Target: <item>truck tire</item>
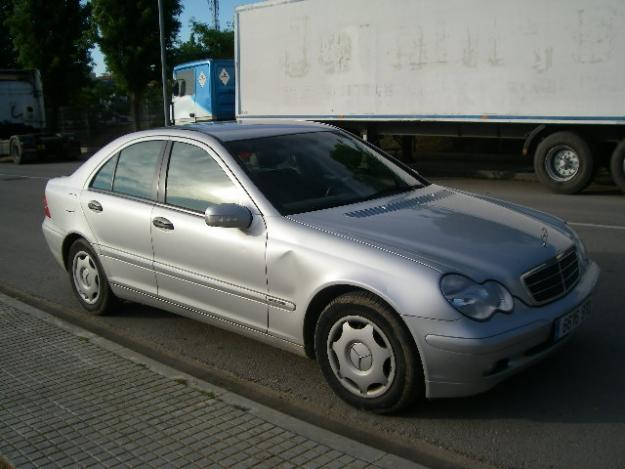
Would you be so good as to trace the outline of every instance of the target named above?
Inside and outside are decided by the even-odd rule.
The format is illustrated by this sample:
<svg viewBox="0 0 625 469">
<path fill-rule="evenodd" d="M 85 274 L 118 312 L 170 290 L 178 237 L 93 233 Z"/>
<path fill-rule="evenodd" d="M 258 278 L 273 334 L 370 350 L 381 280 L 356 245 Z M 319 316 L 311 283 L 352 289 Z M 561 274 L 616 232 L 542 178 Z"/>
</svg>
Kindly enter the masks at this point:
<svg viewBox="0 0 625 469">
<path fill-rule="evenodd" d="M 568 131 L 564 131 L 551 134 L 542 140 L 537 147 L 534 158 L 534 166 L 536 175 L 541 182 L 549 187 L 552 191 L 565 194 L 574 194 L 580 192 L 588 186 L 592 180 L 594 172 L 594 164 L 592 151 L 588 143 L 576 133 Z"/>
<path fill-rule="evenodd" d="M 620 188 L 623 193 L 625 193 L 625 138 L 617 145 L 611 157 L 610 164 L 610 170 L 612 178 L 616 185 Z"/>
<path fill-rule="evenodd" d="M 21 143 L 18 138 L 14 138 L 10 140 L 10 155 L 13 160 L 14 164 L 22 164 L 25 162 L 23 156 L 23 149 Z"/>
</svg>

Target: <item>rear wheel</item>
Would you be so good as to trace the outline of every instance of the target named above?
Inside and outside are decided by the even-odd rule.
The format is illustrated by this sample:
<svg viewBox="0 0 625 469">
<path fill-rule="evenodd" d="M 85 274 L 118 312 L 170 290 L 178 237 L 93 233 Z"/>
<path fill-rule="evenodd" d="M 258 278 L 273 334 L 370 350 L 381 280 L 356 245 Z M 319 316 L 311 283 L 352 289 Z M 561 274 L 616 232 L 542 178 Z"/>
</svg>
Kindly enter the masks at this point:
<svg viewBox="0 0 625 469">
<path fill-rule="evenodd" d="M 423 395 L 424 381 L 419 355 L 413 340 L 403 323 L 389 307 L 373 295 L 362 292 L 353 292 L 338 297 L 325 308 L 318 321 L 315 334 L 316 355 L 326 379 L 335 392 L 345 401 L 356 407 L 381 413 L 395 412 L 406 407 Z"/>
<path fill-rule="evenodd" d="M 625 193 L 625 140 L 622 140 L 617 146 L 614 151 L 611 158 L 610 163 L 610 170 L 612 178 L 616 185 Z"/>
<path fill-rule="evenodd" d="M 14 138 L 10 142 L 10 155 L 14 163 L 19 165 L 24 163 L 23 155 L 23 151 L 21 143 L 19 140 Z"/>
<path fill-rule="evenodd" d="M 78 238 L 71 246 L 69 250 L 67 262 L 70 280 L 74 293 L 85 310 L 94 315 L 102 315 L 111 312 L 118 304 L 117 298 L 113 294 L 110 288 L 107 278 L 95 253 L 87 241 Z"/>
<path fill-rule="evenodd" d="M 573 132 L 565 131 L 551 134 L 539 143 L 536 150 L 534 161 L 535 172 L 540 181 L 549 187 L 552 191 L 567 194 L 572 194 L 580 192 L 588 186 L 592 180 L 594 169 L 594 163 L 591 148 L 583 138 Z"/>
</svg>

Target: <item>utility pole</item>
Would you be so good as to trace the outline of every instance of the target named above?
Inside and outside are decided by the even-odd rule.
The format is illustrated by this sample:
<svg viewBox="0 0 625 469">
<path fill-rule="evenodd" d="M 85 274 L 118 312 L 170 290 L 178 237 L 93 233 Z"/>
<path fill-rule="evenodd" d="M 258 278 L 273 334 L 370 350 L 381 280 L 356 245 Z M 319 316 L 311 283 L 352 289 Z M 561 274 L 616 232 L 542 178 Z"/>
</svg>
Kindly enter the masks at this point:
<svg viewBox="0 0 625 469">
<path fill-rule="evenodd" d="M 164 123 L 165 127 L 169 126 L 169 101 L 167 91 L 167 73 L 165 49 L 164 13 L 163 4 L 163 0 L 158 0 L 159 23 L 160 43 L 161 67 L 162 90 L 163 100 Z"/>
<path fill-rule="evenodd" d="M 219 23 L 219 0 L 208 0 L 209 8 L 211 10 L 213 18 L 213 25 L 215 29 L 219 31 L 220 28 Z"/>
</svg>

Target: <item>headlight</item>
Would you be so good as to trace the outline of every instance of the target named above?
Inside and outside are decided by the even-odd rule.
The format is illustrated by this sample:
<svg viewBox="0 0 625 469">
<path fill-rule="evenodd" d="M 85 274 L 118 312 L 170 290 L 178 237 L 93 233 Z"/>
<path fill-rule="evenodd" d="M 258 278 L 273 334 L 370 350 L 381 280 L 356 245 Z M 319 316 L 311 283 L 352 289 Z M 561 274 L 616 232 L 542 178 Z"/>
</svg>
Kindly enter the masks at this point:
<svg viewBox="0 0 625 469">
<path fill-rule="evenodd" d="M 440 284 L 441 292 L 452 306 L 461 313 L 473 319 L 482 321 L 488 319 L 497 311 L 508 313 L 512 311 L 514 305 L 512 296 L 504 286 L 494 281 L 489 281 L 479 284 L 468 278 L 457 274 L 448 274 L 442 278 Z"/>
<path fill-rule="evenodd" d="M 567 225 L 570 234 L 576 246 L 580 262 L 580 267 L 582 271 L 585 269 L 588 263 L 588 259 L 587 252 L 585 246 L 583 242 L 577 233 L 571 228 Z"/>
</svg>

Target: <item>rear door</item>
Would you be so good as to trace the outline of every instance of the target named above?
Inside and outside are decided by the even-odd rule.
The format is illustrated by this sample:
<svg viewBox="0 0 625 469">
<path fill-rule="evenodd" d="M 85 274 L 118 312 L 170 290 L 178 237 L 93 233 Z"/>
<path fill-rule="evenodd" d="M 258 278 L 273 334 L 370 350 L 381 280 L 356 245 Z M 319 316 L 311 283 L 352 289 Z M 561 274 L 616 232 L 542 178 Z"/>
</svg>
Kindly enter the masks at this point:
<svg viewBox="0 0 625 469">
<path fill-rule="evenodd" d="M 98 170 L 80 196 L 81 208 L 96 239 L 96 249 L 110 282 L 129 288 L 150 294 L 156 295 L 156 283 L 153 267 L 151 236 L 151 216 L 156 198 L 157 169 L 160 165 L 166 141 L 159 139 L 149 139 L 130 144 L 109 158 Z"/>
</svg>

